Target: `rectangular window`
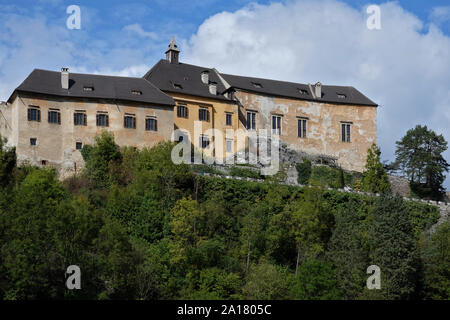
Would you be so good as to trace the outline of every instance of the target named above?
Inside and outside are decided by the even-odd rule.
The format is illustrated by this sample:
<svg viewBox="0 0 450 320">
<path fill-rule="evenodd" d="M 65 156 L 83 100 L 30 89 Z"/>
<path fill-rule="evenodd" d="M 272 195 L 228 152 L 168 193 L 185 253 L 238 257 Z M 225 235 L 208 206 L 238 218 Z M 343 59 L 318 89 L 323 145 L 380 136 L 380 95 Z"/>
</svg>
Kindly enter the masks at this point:
<svg viewBox="0 0 450 320">
<path fill-rule="evenodd" d="M 150 117 L 146 118 L 146 131 L 157 131 L 157 119 L 155 118 Z"/>
<path fill-rule="evenodd" d="M 256 128 L 256 113 L 254 112 L 247 112 L 247 130 L 255 130 Z"/>
<path fill-rule="evenodd" d="M 298 137 L 302 138 L 306 138 L 306 137 L 307 119 L 298 119 Z"/>
<path fill-rule="evenodd" d="M 201 135 L 200 138 L 200 146 L 202 149 L 209 148 L 210 141 L 208 136 L 204 135 Z"/>
<path fill-rule="evenodd" d="M 37 144 L 37 139 L 35 138 L 30 138 L 30 145 L 32 146 L 36 146 Z"/>
<path fill-rule="evenodd" d="M 342 130 L 342 142 L 351 142 L 351 123 L 343 123 L 341 124 Z"/>
<path fill-rule="evenodd" d="M 228 126 L 232 126 L 232 114 L 230 113 L 226 113 L 226 125 Z"/>
<path fill-rule="evenodd" d="M 49 110 L 48 113 L 48 123 L 61 124 L 61 114 L 59 110 Z"/>
<path fill-rule="evenodd" d="M 74 125 L 77 126 L 86 126 L 87 124 L 87 116 L 85 112 L 79 111 L 77 113 L 77 110 L 74 114 Z"/>
<path fill-rule="evenodd" d="M 227 139 L 226 142 L 226 152 L 228 153 L 232 153 L 233 151 L 233 140 L 231 139 Z"/>
<path fill-rule="evenodd" d="M 272 133 L 278 135 L 282 134 L 281 133 L 281 116 L 273 115 L 272 118 Z"/>
<path fill-rule="evenodd" d="M 76 142 L 76 150 L 81 150 L 83 145 L 82 142 Z"/>
<path fill-rule="evenodd" d="M 124 118 L 124 126 L 125 128 L 136 129 L 136 119 L 135 115 L 125 115 Z"/>
<path fill-rule="evenodd" d="M 40 122 L 40 112 L 39 107 L 30 106 L 28 109 L 28 121 L 35 121 Z"/>
<path fill-rule="evenodd" d="M 199 111 L 199 119 L 200 121 L 204 121 L 209 122 L 210 118 L 210 115 L 209 110 L 208 110 L 204 108 L 200 108 Z"/>
<path fill-rule="evenodd" d="M 96 116 L 96 120 L 97 126 L 104 127 L 108 127 L 109 125 L 109 115 L 105 113 L 98 113 Z"/>
<path fill-rule="evenodd" d="M 188 110 L 187 106 L 183 105 L 178 105 L 177 108 L 177 117 L 184 118 L 188 118 Z"/>
</svg>

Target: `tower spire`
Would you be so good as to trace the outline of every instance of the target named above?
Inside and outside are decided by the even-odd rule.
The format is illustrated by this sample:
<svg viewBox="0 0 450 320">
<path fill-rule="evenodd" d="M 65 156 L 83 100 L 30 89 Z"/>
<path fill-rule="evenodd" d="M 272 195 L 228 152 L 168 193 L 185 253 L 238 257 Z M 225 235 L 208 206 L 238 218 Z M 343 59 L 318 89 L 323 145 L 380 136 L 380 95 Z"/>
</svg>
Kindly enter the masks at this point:
<svg viewBox="0 0 450 320">
<path fill-rule="evenodd" d="M 179 61 L 179 55 L 180 51 L 175 41 L 175 37 L 173 35 L 169 44 L 166 53 L 165 51 L 166 56 L 166 60 L 171 63 L 178 63 Z"/>
</svg>

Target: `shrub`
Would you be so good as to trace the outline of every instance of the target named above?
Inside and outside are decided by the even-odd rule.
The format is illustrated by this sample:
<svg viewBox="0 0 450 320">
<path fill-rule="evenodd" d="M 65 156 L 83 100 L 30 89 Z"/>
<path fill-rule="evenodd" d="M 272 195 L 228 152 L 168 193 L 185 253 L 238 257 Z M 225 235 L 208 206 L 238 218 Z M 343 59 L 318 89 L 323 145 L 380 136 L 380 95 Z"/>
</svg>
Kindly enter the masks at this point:
<svg viewBox="0 0 450 320">
<path fill-rule="evenodd" d="M 260 175 L 261 174 L 257 171 L 250 169 L 246 168 L 242 168 L 234 166 L 230 169 L 229 174 L 232 176 L 236 176 L 245 178 L 260 179 L 264 179 L 264 177 Z"/>
<path fill-rule="evenodd" d="M 310 160 L 304 158 L 302 163 L 300 163 L 296 164 L 296 168 L 298 173 L 298 177 L 297 180 L 299 184 L 304 185 L 308 184 L 308 182 L 311 176 L 312 171 L 312 167 L 311 162 Z"/>
</svg>

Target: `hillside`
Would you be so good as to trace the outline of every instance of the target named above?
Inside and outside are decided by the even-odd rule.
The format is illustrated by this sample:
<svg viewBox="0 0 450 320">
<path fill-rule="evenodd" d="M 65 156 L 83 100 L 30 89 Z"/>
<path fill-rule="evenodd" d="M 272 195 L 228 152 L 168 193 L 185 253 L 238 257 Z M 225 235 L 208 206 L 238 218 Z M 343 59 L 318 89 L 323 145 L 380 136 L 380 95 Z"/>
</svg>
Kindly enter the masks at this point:
<svg viewBox="0 0 450 320">
<path fill-rule="evenodd" d="M 4 299 L 274 299 L 449 299 L 449 246 L 450 226 L 448 222 L 442 223 L 432 235 L 426 232 L 439 218 L 438 209 L 434 206 L 388 195 L 376 196 L 330 190 L 321 186 L 305 187 L 284 185 L 270 179 L 258 182 L 198 175 L 194 167 L 173 164 L 170 159 L 172 145 L 166 142 L 148 150 L 139 151 L 132 148 L 117 148 L 111 136 L 102 136 L 95 145 L 83 148 L 86 167 L 83 173 L 61 182 L 52 169 L 26 166 L 5 169 L 0 190 L 0 296 Z M 78 265 L 82 271 L 82 290 L 66 290 L 64 272 L 69 265 Z M 366 268 L 372 264 L 379 265 L 382 273 L 382 290 L 366 289 Z"/>
</svg>

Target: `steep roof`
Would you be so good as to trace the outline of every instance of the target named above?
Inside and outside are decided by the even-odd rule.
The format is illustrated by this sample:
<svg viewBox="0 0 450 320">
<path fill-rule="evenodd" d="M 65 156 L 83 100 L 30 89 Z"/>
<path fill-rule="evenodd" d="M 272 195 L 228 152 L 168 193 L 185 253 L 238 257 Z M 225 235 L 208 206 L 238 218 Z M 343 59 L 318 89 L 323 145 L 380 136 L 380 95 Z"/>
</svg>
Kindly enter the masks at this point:
<svg viewBox="0 0 450 320">
<path fill-rule="evenodd" d="M 53 71 L 39 69 L 35 69 L 30 74 L 15 90 L 16 91 L 46 94 L 58 96 L 82 98 L 109 99 L 130 101 L 169 106 L 175 105 L 174 100 L 149 82 L 142 78 L 123 77 L 88 74 L 72 73 L 69 74 L 69 89 L 62 89 L 61 82 L 61 73 Z M 92 91 L 85 90 L 85 87 L 92 87 Z M 132 91 L 140 92 L 142 94 L 133 94 Z M 11 96 L 8 101 L 13 97 Z"/>
<path fill-rule="evenodd" d="M 226 89 L 217 75 L 214 69 L 208 68 L 182 63 L 171 63 L 163 59 L 161 59 L 155 66 L 144 75 L 144 78 L 151 82 L 160 89 L 167 92 L 180 93 L 197 96 L 234 102 L 221 94 Z M 201 73 L 208 70 L 210 82 L 215 82 L 217 85 L 217 95 L 210 94 L 208 85 L 201 81 Z"/>
<path fill-rule="evenodd" d="M 276 96 L 292 98 L 311 101 L 316 101 L 341 104 L 376 106 L 378 105 L 368 98 L 355 88 L 350 86 L 340 86 L 322 85 L 322 98 L 317 98 L 312 94 L 313 86 L 305 84 L 274 80 L 233 75 L 220 73 L 220 76 L 226 81 L 230 88 L 224 86 L 223 82 L 218 76 L 215 69 L 181 63 L 171 63 L 162 59 L 143 77 L 151 82 L 160 89 L 167 92 L 182 93 L 191 95 L 230 101 L 232 101 L 223 95 L 228 89 L 233 88 L 272 96 Z M 204 71 L 209 71 L 209 80 L 217 83 L 217 95 L 212 95 L 209 91 L 208 86 L 201 81 L 201 73 Z"/>
<path fill-rule="evenodd" d="M 332 103 L 377 106 L 377 104 L 372 101 L 352 86 L 338 86 L 322 85 L 322 97 L 317 100 L 311 92 L 311 88 L 313 91 L 315 86 L 311 85 L 311 86 L 304 84 L 267 79 L 248 77 L 226 74 L 221 74 L 224 79 L 234 88 L 241 89 L 247 91 L 259 93 L 267 95 L 277 96 L 314 101 L 319 101 Z"/>
</svg>

